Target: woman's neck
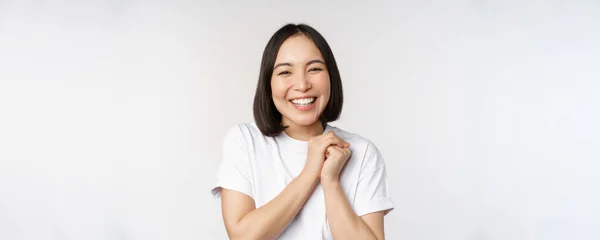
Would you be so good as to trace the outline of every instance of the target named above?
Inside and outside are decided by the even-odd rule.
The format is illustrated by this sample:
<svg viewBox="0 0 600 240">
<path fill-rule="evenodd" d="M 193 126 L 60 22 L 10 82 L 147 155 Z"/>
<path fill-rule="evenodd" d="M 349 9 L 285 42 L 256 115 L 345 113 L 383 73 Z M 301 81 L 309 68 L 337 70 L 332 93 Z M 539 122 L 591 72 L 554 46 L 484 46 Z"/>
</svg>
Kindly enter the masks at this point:
<svg viewBox="0 0 600 240">
<path fill-rule="evenodd" d="M 288 126 L 284 131 L 288 136 L 297 140 L 304 141 L 308 141 L 313 137 L 319 135 L 320 135 L 324 132 L 324 128 L 322 122 L 318 121 L 308 126 L 298 125 L 290 122 L 284 123 L 283 124 L 284 126 Z"/>
</svg>

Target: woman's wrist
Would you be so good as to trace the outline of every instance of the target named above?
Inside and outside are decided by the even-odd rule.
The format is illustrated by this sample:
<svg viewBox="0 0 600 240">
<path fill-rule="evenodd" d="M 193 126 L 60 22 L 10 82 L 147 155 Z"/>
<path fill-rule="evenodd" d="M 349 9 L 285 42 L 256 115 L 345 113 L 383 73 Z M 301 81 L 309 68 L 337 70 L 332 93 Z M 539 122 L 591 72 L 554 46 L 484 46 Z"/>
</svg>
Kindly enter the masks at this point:
<svg viewBox="0 0 600 240">
<path fill-rule="evenodd" d="M 319 181 L 320 177 L 318 174 L 312 173 L 308 171 L 302 170 L 298 176 L 299 178 L 304 179 L 311 182 L 315 182 L 315 183 Z"/>
<path fill-rule="evenodd" d="M 328 176 L 321 176 L 320 179 L 322 185 L 333 185 L 338 184 L 340 183 L 339 178 L 340 177 Z"/>
</svg>

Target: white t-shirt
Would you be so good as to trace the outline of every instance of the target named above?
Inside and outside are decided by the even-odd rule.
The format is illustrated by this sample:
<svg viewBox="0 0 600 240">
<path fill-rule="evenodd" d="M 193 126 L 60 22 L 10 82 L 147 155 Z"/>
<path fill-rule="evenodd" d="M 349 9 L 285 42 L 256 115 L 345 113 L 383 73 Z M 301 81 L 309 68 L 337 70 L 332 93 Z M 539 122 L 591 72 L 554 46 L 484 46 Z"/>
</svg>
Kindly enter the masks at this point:
<svg viewBox="0 0 600 240">
<path fill-rule="evenodd" d="M 308 148 L 308 142 L 293 139 L 283 132 L 277 137 L 267 137 L 262 134 L 255 123 L 237 124 L 229 130 L 223 142 L 223 159 L 218 170 L 216 183 L 211 191 L 215 198 L 220 199 L 220 189 L 225 188 L 243 193 L 254 199 L 256 208 L 263 206 L 279 194 L 294 177 L 298 176 L 305 164 Z M 388 195 L 384 160 L 375 145 L 368 140 L 356 134 L 347 132 L 339 128 L 327 125 L 324 132 L 333 131 L 338 136 L 349 143 L 352 152 L 340 177 L 340 183 L 351 205 L 358 216 L 384 210 L 386 214 L 395 207 Z M 332 239 L 326 217 L 325 201 L 322 188 L 319 183 L 312 194 L 303 207 L 278 238 L 287 240 L 296 239 Z"/>
</svg>

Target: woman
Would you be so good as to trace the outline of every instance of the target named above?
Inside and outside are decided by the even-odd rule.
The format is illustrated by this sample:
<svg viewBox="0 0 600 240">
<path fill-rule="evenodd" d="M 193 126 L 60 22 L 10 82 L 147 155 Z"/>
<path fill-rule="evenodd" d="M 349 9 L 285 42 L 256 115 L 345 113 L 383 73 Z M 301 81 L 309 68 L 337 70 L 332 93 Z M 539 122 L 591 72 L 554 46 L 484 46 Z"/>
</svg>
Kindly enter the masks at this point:
<svg viewBox="0 0 600 240">
<path fill-rule="evenodd" d="M 221 199 L 222 213 L 227 233 L 231 239 L 361 239 L 384 239 L 384 215 L 393 209 L 393 204 L 388 196 L 384 161 L 377 148 L 367 139 L 327 124 L 338 119 L 342 109 L 343 99 L 341 78 L 332 52 L 327 42 L 316 30 L 309 26 L 288 24 L 277 31 L 269 41 L 264 51 L 254 102 L 254 123 L 240 124 L 229 130 L 223 142 L 223 159 L 217 174 L 217 182 L 212 191 L 214 196 Z"/>
</svg>

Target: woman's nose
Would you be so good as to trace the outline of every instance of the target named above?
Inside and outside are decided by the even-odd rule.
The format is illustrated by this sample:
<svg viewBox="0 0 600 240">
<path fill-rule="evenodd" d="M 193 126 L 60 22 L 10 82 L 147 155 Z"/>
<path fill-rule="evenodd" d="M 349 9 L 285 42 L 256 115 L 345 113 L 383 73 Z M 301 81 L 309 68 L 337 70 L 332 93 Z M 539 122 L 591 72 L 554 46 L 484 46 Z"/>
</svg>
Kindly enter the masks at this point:
<svg viewBox="0 0 600 240">
<path fill-rule="evenodd" d="M 304 92 L 310 89 L 312 86 L 309 81 L 306 74 L 298 74 L 296 78 L 294 83 L 294 87 L 293 89 L 297 91 Z"/>
</svg>

